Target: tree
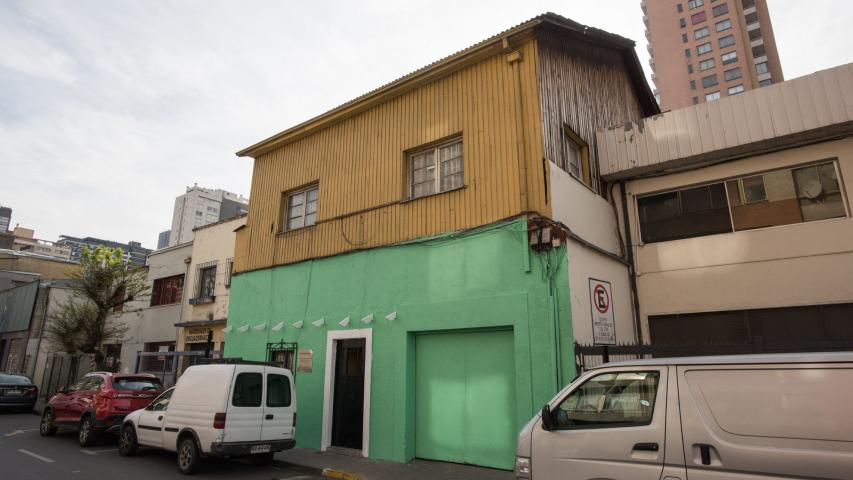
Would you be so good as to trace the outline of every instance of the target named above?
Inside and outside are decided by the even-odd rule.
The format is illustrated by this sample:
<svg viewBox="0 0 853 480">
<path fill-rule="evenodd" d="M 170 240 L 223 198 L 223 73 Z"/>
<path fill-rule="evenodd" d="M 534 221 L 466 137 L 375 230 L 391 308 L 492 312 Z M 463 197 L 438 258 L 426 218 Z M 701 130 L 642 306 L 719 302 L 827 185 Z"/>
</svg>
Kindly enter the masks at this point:
<svg viewBox="0 0 853 480">
<path fill-rule="evenodd" d="M 123 257 L 123 251 L 119 248 L 98 247 L 93 250 L 84 247 L 81 262 L 69 270 L 68 274 L 73 281 L 72 294 L 49 319 L 45 332 L 46 338 L 69 353 L 82 352 L 93 356 L 93 369 L 102 369 L 105 356 L 103 349 L 105 344 L 121 341 L 129 328 L 120 319 L 121 311 L 127 302 L 144 299 L 150 294 L 145 276 L 145 268 L 131 265 Z"/>
</svg>

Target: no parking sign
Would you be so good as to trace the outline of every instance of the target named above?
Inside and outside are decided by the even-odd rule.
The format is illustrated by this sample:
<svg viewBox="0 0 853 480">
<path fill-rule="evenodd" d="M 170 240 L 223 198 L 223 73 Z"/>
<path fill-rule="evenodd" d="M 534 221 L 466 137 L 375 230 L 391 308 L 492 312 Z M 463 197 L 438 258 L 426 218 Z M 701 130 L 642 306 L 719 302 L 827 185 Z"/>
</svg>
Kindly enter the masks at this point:
<svg viewBox="0 0 853 480">
<path fill-rule="evenodd" d="M 589 283 L 594 344 L 599 345 L 612 345 L 616 344 L 615 326 L 610 282 L 590 278 Z"/>
</svg>

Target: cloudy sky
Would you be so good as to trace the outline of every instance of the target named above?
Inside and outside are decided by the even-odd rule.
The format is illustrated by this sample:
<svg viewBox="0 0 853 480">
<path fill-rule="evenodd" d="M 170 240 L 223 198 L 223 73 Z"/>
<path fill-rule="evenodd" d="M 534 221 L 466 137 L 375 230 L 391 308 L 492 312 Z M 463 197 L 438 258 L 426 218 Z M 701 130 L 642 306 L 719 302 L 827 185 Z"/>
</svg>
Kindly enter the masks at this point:
<svg viewBox="0 0 853 480">
<path fill-rule="evenodd" d="M 73 1 L 1 0 L 0 5 L 0 204 L 13 208 L 13 222 L 35 229 L 38 237 L 54 241 L 61 234 L 140 242 L 154 248 L 158 232 L 169 228 L 174 198 L 194 183 L 249 195 L 252 161 L 235 157 L 234 152 L 424 65 L 548 10 L 636 40 L 644 67 L 647 60 L 639 0 L 587 1 L 338 1 L 171 1 L 89 0 Z M 846 32 L 853 21 L 853 4 L 842 0 L 769 0 L 776 36 L 786 79 L 853 61 L 853 38 Z"/>
</svg>

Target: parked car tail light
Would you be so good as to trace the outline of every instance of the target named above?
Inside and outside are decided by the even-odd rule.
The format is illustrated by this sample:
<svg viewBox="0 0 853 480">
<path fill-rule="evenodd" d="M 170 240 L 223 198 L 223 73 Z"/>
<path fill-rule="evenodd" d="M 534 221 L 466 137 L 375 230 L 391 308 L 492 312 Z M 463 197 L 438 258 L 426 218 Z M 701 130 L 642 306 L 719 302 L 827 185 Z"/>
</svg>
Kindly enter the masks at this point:
<svg viewBox="0 0 853 480">
<path fill-rule="evenodd" d="M 216 429 L 224 429 L 225 427 L 226 417 L 226 413 L 217 413 L 214 415 L 213 428 Z"/>
<path fill-rule="evenodd" d="M 36 386 L 32 386 L 28 387 L 25 387 L 26 395 L 29 396 L 33 397 L 37 397 L 38 390 Z"/>
</svg>

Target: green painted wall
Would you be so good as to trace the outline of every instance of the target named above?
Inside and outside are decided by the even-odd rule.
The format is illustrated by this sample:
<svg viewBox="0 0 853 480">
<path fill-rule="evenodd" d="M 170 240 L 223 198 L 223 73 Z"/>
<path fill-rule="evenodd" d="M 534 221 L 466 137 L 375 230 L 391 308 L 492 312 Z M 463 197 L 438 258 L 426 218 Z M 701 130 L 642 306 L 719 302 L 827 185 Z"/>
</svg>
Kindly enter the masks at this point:
<svg viewBox="0 0 853 480">
<path fill-rule="evenodd" d="M 525 218 L 472 231 L 236 275 L 232 283 L 225 355 L 264 361 L 267 342 L 298 341 L 298 348 L 314 350 L 313 373 L 295 373 L 299 416 L 296 440 L 301 447 L 320 448 L 327 330 L 344 329 L 337 323 L 348 315 L 353 320 L 346 329 L 373 328 L 371 408 L 369 456 L 396 461 L 410 461 L 415 455 L 415 340 L 417 333 L 464 329 L 512 329 L 515 353 L 516 423 L 519 429 L 574 373 L 565 245 L 549 253 L 537 254 L 528 249 Z M 375 320 L 366 326 L 359 319 L 373 312 Z M 310 322 L 323 317 L 326 325 L 315 327 Z M 396 310 L 397 319 L 391 323 L 385 315 Z M 282 331 L 272 331 L 270 327 L 284 321 Z M 560 368 L 556 367 L 557 348 L 560 344 Z M 293 322 L 304 321 L 302 329 L 293 328 Z M 237 328 L 249 324 L 249 330 L 241 333 Z M 264 330 L 251 328 L 266 323 Z"/>
</svg>

